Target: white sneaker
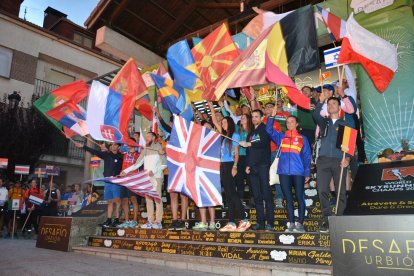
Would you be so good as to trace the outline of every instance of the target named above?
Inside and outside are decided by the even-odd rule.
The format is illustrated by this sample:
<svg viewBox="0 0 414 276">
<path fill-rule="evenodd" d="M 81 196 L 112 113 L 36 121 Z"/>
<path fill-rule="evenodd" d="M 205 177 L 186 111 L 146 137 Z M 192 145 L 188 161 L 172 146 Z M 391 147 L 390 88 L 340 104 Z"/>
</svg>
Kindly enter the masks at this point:
<svg viewBox="0 0 414 276">
<path fill-rule="evenodd" d="M 146 224 L 141 225 L 141 227 L 139 228 L 145 229 L 149 229 L 153 228 L 153 224 L 152 223 L 148 221 Z"/>
<path fill-rule="evenodd" d="M 291 223 L 289 222 L 287 223 L 287 227 L 285 231 L 286 232 L 293 232 L 295 228 L 295 223 Z"/>
<path fill-rule="evenodd" d="M 155 229 L 162 229 L 162 224 L 158 222 L 156 222 L 152 224 L 152 228 Z"/>
</svg>

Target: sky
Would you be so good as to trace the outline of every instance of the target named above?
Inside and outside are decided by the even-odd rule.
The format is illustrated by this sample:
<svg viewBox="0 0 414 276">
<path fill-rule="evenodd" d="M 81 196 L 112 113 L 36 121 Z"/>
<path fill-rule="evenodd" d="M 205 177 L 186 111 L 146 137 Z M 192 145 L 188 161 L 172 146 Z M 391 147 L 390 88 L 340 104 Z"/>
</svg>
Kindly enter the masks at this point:
<svg viewBox="0 0 414 276">
<path fill-rule="evenodd" d="M 57 10 L 66 14 L 68 19 L 74 22 L 79 25 L 84 27 L 84 23 L 92 11 L 96 6 L 99 0 L 24 0 L 21 6 L 20 11 L 19 17 L 23 19 L 25 8 L 27 11 L 26 16 L 26 20 L 37 25 L 43 26 L 44 10 L 49 6 Z"/>
</svg>

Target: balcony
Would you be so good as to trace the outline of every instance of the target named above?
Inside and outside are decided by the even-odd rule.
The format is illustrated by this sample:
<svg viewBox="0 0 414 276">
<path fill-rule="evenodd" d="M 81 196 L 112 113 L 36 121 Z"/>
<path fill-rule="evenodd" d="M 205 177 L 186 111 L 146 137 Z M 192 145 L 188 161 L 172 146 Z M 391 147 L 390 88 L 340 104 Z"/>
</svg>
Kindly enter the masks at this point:
<svg viewBox="0 0 414 276">
<path fill-rule="evenodd" d="M 61 160 L 72 159 L 76 159 L 68 162 L 70 163 L 79 164 L 84 160 L 85 153 L 83 149 L 76 148 L 61 132 L 56 129 L 51 134 L 54 142 L 49 146 L 42 159 L 57 159 Z M 36 98 L 43 96 L 49 93 L 59 87 L 59 85 L 42 80 L 38 79 L 35 79 L 34 94 Z M 84 143 L 85 139 L 79 136 L 71 138 L 76 141 Z M 61 162 L 67 162 L 66 160 Z"/>
</svg>

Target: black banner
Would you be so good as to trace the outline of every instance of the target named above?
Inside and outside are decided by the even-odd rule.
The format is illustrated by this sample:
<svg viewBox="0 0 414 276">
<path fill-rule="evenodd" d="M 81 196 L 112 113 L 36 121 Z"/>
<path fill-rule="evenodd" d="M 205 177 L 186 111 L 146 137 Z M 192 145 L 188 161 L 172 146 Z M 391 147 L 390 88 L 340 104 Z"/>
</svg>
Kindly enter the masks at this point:
<svg viewBox="0 0 414 276">
<path fill-rule="evenodd" d="M 357 175 L 347 202 L 347 208 L 344 214 L 351 215 L 371 215 L 394 214 L 414 214 L 414 161 L 402 161 L 398 162 L 373 164 L 364 165 L 359 167 Z"/>
<path fill-rule="evenodd" d="M 384 275 L 414 275 L 414 215 L 394 215 L 392 216 L 346 216 L 330 217 L 329 221 L 331 237 L 331 249 L 333 261 L 333 269 L 334 275 L 346 276 L 349 275 L 356 276 L 360 275 L 364 276 L 373 275 L 379 276 Z"/>
<path fill-rule="evenodd" d="M 281 247 L 263 247 L 227 245 L 205 244 L 178 242 L 147 240 L 138 240 L 110 238 L 89 238 L 89 246 L 110 248 L 162 253 L 221 258 L 228 259 L 248 260 L 298 264 L 327 265 L 331 265 L 331 255 L 328 249 L 289 249 Z"/>
<path fill-rule="evenodd" d="M 71 227 L 72 218 L 68 217 L 54 217 L 42 216 L 40 221 L 39 228 L 39 232 L 37 240 L 36 247 L 49 249 L 61 251 L 68 251 L 69 240 Z"/>
<path fill-rule="evenodd" d="M 103 228 L 102 232 L 102 236 L 123 238 L 144 239 L 170 240 L 179 241 L 192 241 L 218 243 L 240 244 L 263 245 L 282 245 L 308 247 L 330 247 L 329 235 L 317 233 L 294 233 L 258 232 L 246 232 L 242 233 L 234 232 L 202 231 L 177 231 L 146 229 L 129 229 Z"/>
<path fill-rule="evenodd" d="M 77 212 L 72 214 L 72 217 L 98 217 L 106 213 L 107 209 L 107 202 L 106 200 L 102 200 L 102 197 L 96 201 L 83 208 Z"/>
</svg>

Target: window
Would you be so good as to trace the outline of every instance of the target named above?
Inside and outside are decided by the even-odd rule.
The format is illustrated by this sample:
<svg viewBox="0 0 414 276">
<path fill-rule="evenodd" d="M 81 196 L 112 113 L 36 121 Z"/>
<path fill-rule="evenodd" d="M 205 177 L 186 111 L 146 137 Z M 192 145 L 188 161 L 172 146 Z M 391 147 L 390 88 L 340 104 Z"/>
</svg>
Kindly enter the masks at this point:
<svg viewBox="0 0 414 276">
<path fill-rule="evenodd" d="M 76 32 L 74 32 L 74 38 L 73 40 L 77 43 L 89 48 L 92 48 L 93 44 L 93 39 L 80 33 Z"/>
<path fill-rule="evenodd" d="M 0 46 L 0 76 L 7 78 L 10 78 L 11 65 L 12 63 L 13 51 L 11 50 Z"/>
</svg>

